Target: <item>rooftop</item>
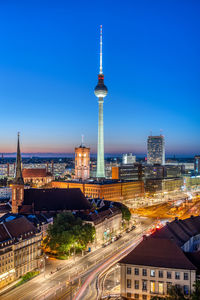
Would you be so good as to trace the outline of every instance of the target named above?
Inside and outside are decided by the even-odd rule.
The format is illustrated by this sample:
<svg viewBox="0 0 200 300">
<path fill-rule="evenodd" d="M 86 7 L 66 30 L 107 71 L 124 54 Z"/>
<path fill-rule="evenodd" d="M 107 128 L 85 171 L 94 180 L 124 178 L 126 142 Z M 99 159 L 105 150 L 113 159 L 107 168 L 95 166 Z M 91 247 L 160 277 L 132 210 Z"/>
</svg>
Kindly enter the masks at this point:
<svg viewBox="0 0 200 300">
<path fill-rule="evenodd" d="M 24 200 L 23 207 L 30 206 L 33 208 L 33 212 L 50 211 L 76 210 L 86 210 L 92 208 L 89 202 L 79 188 L 69 188 L 65 189 L 54 188 L 50 189 L 24 189 Z"/>
<path fill-rule="evenodd" d="M 51 176 L 53 175 L 49 172 L 47 172 L 46 168 L 26 168 L 22 170 L 22 174 L 23 178 L 27 178 L 44 177 Z"/>
<path fill-rule="evenodd" d="M 154 238 L 150 237 L 145 237 L 143 241 L 133 250 L 124 258 L 120 262 L 120 263 L 136 265 L 146 266 L 159 267 L 170 268 L 190 270 L 195 270 L 197 269 L 173 240 L 163 238 L 163 239 Z"/>
</svg>

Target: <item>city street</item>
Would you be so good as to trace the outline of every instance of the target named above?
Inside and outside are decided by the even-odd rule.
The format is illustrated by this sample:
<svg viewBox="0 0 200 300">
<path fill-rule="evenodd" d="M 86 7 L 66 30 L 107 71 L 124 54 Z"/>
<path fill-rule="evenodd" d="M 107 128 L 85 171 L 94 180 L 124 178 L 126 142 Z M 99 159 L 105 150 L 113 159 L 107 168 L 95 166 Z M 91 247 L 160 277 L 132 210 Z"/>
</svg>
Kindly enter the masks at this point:
<svg viewBox="0 0 200 300">
<path fill-rule="evenodd" d="M 96 290 L 95 286 L 95 282 L 96 277 L 100 271 L 117 261 L 120 257 L 115 254 L 127 251 L 127 246 L 131 249 L 129 244 L 133 245 L 143 234 L 147 228 L 151 225 L 152 221 L 151 219 L 141 219 L 141 225 L 129 233 L 125 233 L 122 238 L 104 248 L 101 248 L 83 257 L 79 258 L 74 262 L 70 261 L 69 265 L 64 261 L 59 261 L 59 267 L 63 264 L 63 268 L 55 272 L 51 276 L 49 273 L 49 268 L 43 273 L 35 278 L 24 284 L 0 296 L 0 299 L 7 300 L 19 299 L 23 300 L 62 299 L 71 299 L 73 294 L 74 294 L 79 286 L 84 286 L 83 297 L 78 299 L 92 299 L 92 295 L 88 298 L 89 293 L 92 294 Z M 89 276 L 93 276 L 86 284 L 85 283 Z"/>
</svg>

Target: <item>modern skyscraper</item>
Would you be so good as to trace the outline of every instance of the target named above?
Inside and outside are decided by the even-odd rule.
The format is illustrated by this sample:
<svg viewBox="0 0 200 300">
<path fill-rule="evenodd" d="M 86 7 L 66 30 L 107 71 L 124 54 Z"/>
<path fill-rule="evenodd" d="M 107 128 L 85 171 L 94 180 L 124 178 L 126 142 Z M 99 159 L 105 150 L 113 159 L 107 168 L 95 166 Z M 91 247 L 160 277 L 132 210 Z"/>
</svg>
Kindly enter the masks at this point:
<svg viewBox="0 0 200 300">
<path fill-rule="evenodd" d="M 19 206 L 21 206 L 23 202 L 24 198 L 24 182 L 22 174 L 21 165 L 21 156 L 20 147 L 19 134 L 18 132 L 17 149 L 16 166 L 15 173 L 15 177 L 12 186 L 12 212 L 14 213 L 18 213 Z"/>
<path fill-rule="evenodd" d="M 75 148 L 75 178 L 78 179 L 87 180 L 90 176 L 90 148 L 84 146 L 83 141 L 82 142 L 80 146 Z"/>
<path fill-rule="evenodd" d="M 199 174 L 200 174 L 200 155 L 196 155 L 194 158 L 194 170 L 196 175 Z"/>
<path fill-rule="evenodd" d="M 147 142 L 147 163 L 150 164 L 159 164 L 164 165 L 165 163 L 165 145 L 164 136 L 162 135 L 158 136 L 149 136 Z"/>
<path fill-rule="evenodd" d="M 105 172 L 104 151 L 104 135 L 103 114 L 103 110 L 104 96 L 105 98 L 108 92 L 107 88 L 104 84 L 104 78 L 102 64 L 102 24 L 100 27 L 100 69 L 98 77 L 98 83 L 94 91 L 94 92 L 97 98 L 98 96 L 99 110 L 98 131 L 98 139 L 97 160 L 97 170 L 96 177 L 99 178 L 105 178 Z"/>
</svg>

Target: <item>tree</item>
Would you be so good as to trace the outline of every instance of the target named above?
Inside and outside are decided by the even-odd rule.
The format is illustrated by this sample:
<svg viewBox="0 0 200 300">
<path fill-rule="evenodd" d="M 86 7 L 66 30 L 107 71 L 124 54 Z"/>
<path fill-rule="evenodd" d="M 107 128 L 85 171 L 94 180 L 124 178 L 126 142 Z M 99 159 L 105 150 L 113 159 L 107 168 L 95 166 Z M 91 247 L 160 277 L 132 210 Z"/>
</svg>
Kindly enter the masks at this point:
<svg viewBox="0 0 200 300">
<path fill-rule="evenodd" d="M 200 298 L 200 281 L 198 280 L 197 280 L 194 285 L 194 290 L 191 297 L 191 300 L 199 300 Z"/>
<path fill-rule="evenodd" d="M 124 220 L 129 222 L 131 217 L 131 213 L 127 206 L 126 206 L 122 204 L 121 206 L 122 218 Z"/>
<path fill-rule="evenodd" d="M 77 250 L 81 251 L 85 250 L 89 243 L 91 243 L 94 241 L 95 233 L 95 227 L 88 223 L 84 223 L 80 218 L 71 213 L 65 212 L 64 213 L 58 214 L 55 219 L 53 225 L 49 225 L 47 238 L 44 240 L 44 244 L 45 248 L 49 247 L 52 252 L 56 251 L 54 252 L 70 255 L 71 250 L 74 250 L 74 255 Z"/>
<path fill-rule="evenodd" d="M 181 288 L 177 286 L 171 286 L 171 288 L 169 290 L 169 294 L 166 299 L 169 300 L 185 300 L 189 299 L 188 296 L 185 296 Z"/>
</svg>

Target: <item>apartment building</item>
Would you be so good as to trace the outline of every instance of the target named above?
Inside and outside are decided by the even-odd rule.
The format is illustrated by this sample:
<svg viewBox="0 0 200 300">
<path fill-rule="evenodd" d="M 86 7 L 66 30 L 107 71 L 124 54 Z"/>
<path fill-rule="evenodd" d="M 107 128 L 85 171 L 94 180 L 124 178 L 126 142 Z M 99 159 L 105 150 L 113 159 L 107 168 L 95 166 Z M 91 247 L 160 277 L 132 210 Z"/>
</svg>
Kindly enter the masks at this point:
<svg viewBox="0 0 200 300">
<path fill-rule="evenodd" d="M 39 260 L 41 256 L 41 234 L 25 217 L 21 216 L 21 217 L 15 219 L 9 218 L 3 223 L 0 224 L 0 289 L 15 280 L 19 278 L 28 272 L 39 268 Z"/>
<path fill-rule="evenodd" d="M 172 285 L 175 286 L 180 287 L 185 295 L 190 295 L 193 290 L 193 286 L 199 273 L 200 261 L 200 216 L 196 217 L 192 217 L 184 220 L 179 220 L 176 218 L 172 223 L 167 223 L 164 227 L 148 237 L 144 236 L 143 241 L 124 258 L 120 261 L 121 271 L 121 296 L 127 299 L 131 299 L 150 300 L 153 296 L 157 296 L 162 299 L 168 294 L 169 289 Z"/>
</svg>

